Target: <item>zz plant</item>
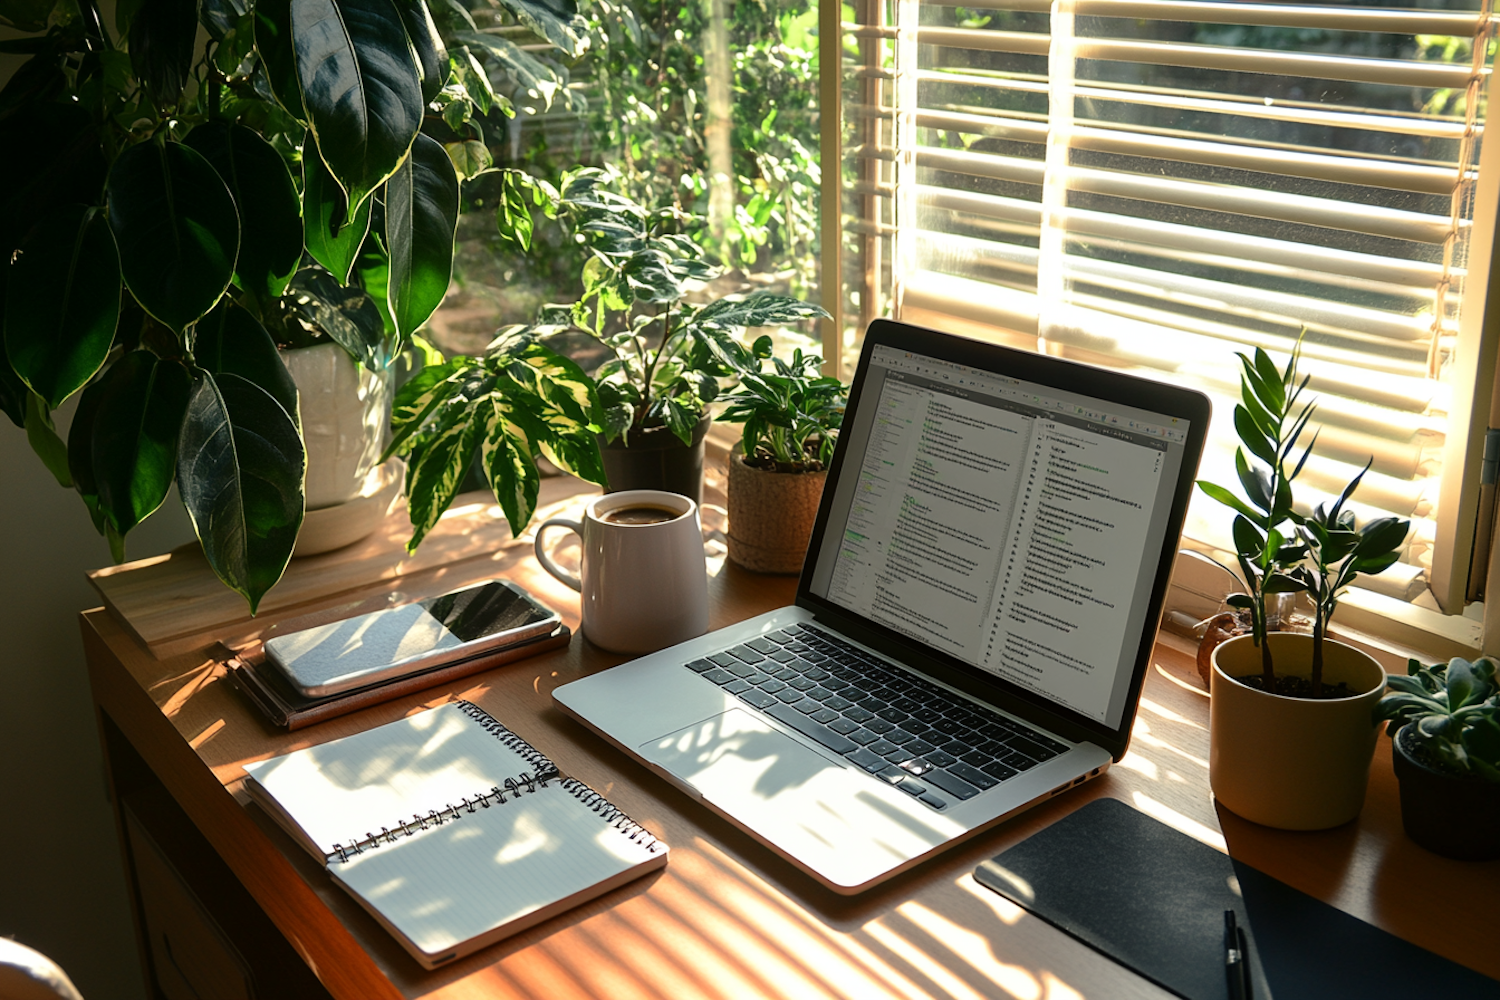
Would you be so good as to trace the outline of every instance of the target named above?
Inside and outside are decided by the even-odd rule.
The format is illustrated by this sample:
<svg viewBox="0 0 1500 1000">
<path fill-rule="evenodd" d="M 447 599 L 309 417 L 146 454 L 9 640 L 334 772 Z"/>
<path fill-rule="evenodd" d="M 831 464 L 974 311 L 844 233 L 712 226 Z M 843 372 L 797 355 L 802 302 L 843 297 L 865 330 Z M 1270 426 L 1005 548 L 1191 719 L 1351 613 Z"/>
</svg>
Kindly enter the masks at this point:
<svg viewBox="0 0 1500 1000">
<path fill-rule="evenodd" d="M 1359 526 L 1348 504 L 1370 466 L 1368 462 L 1332 504 L 1321 504 L 1307 516 L 1294 509 L 1292 485 L 1315 449 L 1316 432 L 1289 469 L 1295 448 L 1315 409 L 1315 402 L 1301 400 L 1311 376 L 1298 378 L 1297 369 L 1301 354 L 1300 339 L 1284 368 L 1279 370 L 1264 351 L 1257 349 L 1253 356 L 1242 354 L 1241 402 L 1235 407 L 1234 422 L 1241 443 L 1235 457 L 1238 479 L 1249 503 L 1220 485 L 1199 481 L 1200 490 L 1234 510 L 1233 535 L 1239 563 L 1249 593 L 1230 596 L 1229 605 L 1251 612 L 1254 641 L 1262 653 L 1262 690 L 1276 694 L 1276 679 L 1267 633 L 1266 598 L 1272 594 L 1307 592 L 1315 606 L 1310 678 L 1311 697 L 1323 696 L 1324 639 L 1341 597 L 1361 574 L 1377 574 L 1395 563 L 1409 530 L 1409 521 L 1393 517 L 1375 518 Z"/>
<path fill-rule="evenodd" d="M 76 488 L 118 561 L 127 534 L 160 506 L 175 481 L 211 566 L 254 609 L 285 568 L 302 521 L 304 465 L 297 396 L 266 327 L 281 331 L 292 314 L 336 339 L 368 366 L 383 366 L 439 305 L 449 284 L 459 192 L 454 160 L 472 165 L 479 118 L 493 106 L 549 103 L 558 77 L 527 50 L 481 32 L 461 5 L 413 0 L 152 0 L 118 5 L 112 31 L 94 0 L 0 0 L 0 21 L 26 34 L 0 43 L 5 52 L 30 56 L 0 92 L 0 404 L 62 486 Z M 501 0 L 517 19 L 572 56 L 581 54 L 586 29 L 570 1 Z M 65 443 L 53 423 L 52 412 L 75 395 L 80 399 Z M 495 93 L 496 80 L 512 85 L 512 98 Z"/>
</svg>

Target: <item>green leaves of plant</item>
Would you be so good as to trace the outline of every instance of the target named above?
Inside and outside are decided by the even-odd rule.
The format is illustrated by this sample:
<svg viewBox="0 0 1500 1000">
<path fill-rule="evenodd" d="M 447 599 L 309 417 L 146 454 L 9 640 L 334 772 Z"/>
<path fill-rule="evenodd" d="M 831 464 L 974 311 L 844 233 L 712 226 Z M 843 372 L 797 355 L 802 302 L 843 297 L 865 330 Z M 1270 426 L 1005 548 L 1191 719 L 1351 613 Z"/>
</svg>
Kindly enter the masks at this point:
<svg viewBox="0 0 1500 1000">
<path fill-rule="evenodd" d="M 347 283 L 360 250 L 369 231 L 373 204 L 368 199 L 359 205 L 351 218 L 347 197 L 317 151 L 314 141 L 310 138 L 304 147 L 303 166 L 304 185 L 302 212 L 306 251 L 342 283 Z"/>
<path fill-rule="evenodd" d="M 115 532 L 122 537 L 162 505 L 173 481 L 179 434 L 193 382 L 186 368 L 178 362 L 159 358 L 140 349 L 124 356 L 109 369 L 102 380 L 86 389 L 70 436 L 84 475 L 76 477 L 86 497 L 94 490 L 103 515 Z M 86 411 L 92 415 L 92 427 L 78 427 Z"/>
<path fill-rule="evenodd" d="M 399 335 L 407 338 L 428 319 L 446 295 L 451 274 L 458 201 L 458 179 L 446 152 L 438 142 L 419 133 L 409 155 L 387 184 L 385 206 L 386 240 L 390 263 L 387 290 L 387 301 Z"/>
<path fill-rule="evenodd" d="M 136 12 L 129 31 L 129 49 L 132 66 L 145 85 L 154 105 L 160 109 L 175 106 L 191 71 L 195 38 L 198 26 L 198 0 L 149 0 Z"/>
<path fill-rule="evenodd" d="M 391 0 L 291 0 L 292 36 L 303 103 L 320 153 L 354 210 L 396 170 L 419 130 L 424 106 L 421 83 L 403 22 Z"/>
<path fill-rule="evenodd" d="M 440 92 L 448 75 L 448 55 L 441 37 L 424 0 L 396 0 L 395 5 L 412 46 L 420 76 L 423 104 L 430 103 Z"/>
<path fill-rule="evenodd" d="M 266 303 L 282 294 L 301 260 L 303 235 L 298 196 L 284 160 L 274 147 L 254 131 L 242 125 L 214 121 L 196 127 L 184 142 L 203 156 L 225 182 L 240 212 L 241 228 L 239 251 L 234 273 L 235 283 L 258 302 Z"/>
<path fill-rule="evenodd" d="M 273 96 L 289 114 L 300 121 L 306 122 L 307 114 L 302 101 L 300 84 L 297 77 L 297 60 L 292 38 L 291 21 L 291 0 L 256 0 L 253 11 L 255 47 L 260 59 L 260 65 Z"/>
<path fill-rule="evenodd" d="M 274 398 L 250 381 L 226 372 L 216 376 L 200 369 L 193 374 L 190 399 L 182 423 L 182 435 L 177 462 L 179 490 L 213 569 L 224 583 L 247 598 L 253 615 L 263 594 L 283 575 L 304 515 L 305 452 L 293 420 Z"/>
<path fill-rule="evenodd" d="M 299 402 L 297 388 L 272 338 L 262 325 L 245 308 L 225 299 L 197 325 L 194 352 L 197 364 L 212 375 L 233 374 L 254 383 L 274 398 L 294 421 L 299 423 Z"/>
<path fill-rule="evenodd" d="M 576 4 L 567 0 L 504 0 L 505 6 L 515 13 L 522 23 L 566 53 L 570 58 L 577 59 L 588 49 L 587 24 L 580 15 Z"/>
<path fill-rule="evenodd" d="M 120 312 L 120 260 L 106 221 L 98 209 L 71 206 L 49 218 L 9 269 L 4 307 L 5 351 L 15 372 L 54 410 L 100 369 L 109 351 Z"/>
<path fill-rule="evenodd" d="M 504 330 L 485 359 L 461 358 L 423 370 L 398 391 L 392 411 L 393 440 L 388 452 L 408 455 L 408 507 L 414 530 L 408 549 L 414 551 L 452 501 L 476 450 L 492 489 L 515 535 L 522 533 L 534 513 L 539 483 L 534 461 L 543 453 L 567 470 L 602 486 L 605 479 L 597 442 L 601 409 L 591 381 L 575 364 L 534 339 L 529 329 Z"/>
<path fill-rule="evenodd" d="M 146 311 L 178 334 L 208 311 L 227 288 L 234 269 L 239 243 L 239 220 L 233 197 L 213 167 L 197 152 L 179 143 L 143 142 L 124 151 L 117 160 L 108 180 L 109 222 L 120 252 L 121 270 L 126 284 Z"/>
</svg>

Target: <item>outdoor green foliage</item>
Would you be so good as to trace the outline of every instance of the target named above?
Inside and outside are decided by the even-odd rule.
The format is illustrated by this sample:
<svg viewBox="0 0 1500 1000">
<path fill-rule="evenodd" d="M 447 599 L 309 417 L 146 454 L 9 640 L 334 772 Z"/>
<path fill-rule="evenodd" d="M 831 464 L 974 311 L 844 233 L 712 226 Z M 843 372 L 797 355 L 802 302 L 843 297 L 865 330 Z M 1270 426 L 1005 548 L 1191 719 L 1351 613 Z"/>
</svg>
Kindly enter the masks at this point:
<svg viewBox="0 0 1500 1000">
<path fill-rule="evenodd" d="M 0 309 L 0 404 L 62 485 L 77 489 L 119 560 L 127 533 L 160 506 L 175 479 L 211 565 L 254 608 L 284 570 L 303 517 L 304 456 L 296 396 L 273 340 L 296 341 L 314 331 L 332 337 L 371 368 L 385 365 L 428 318 L 448 289 L 458 199 L 454 161 L 463 162 L 475 108 L 518 102 L 543 109 L 558 88 L 557 75 L 530 52 L 489 42 L 462 6 L 411 0 L 161 0 L 119 4 L 111 31 L 95 1 L 0 0 L 0 21 L 31 34 L 2 42 L 0 51 L 30 56 L 0 93 Z M 520 20 L 576 57 L 586 49 L 586 28 L 571 1 L 501 0 Z M 81 392 L 66 444 L 53 426 L 52 410 Z"/>
<path fill-rule="evenodd" d="M 803 0 L 728 0 L 727 42 L 734 63 L 732 141 L 736 209 L 723 245 L 709 248 L 729 266 L 788 274 L 794 291 L 805 295 L 813 280 L 817 245 L 818 152 L 817 81 L 816 5 Z M 622 174 L 622 192 L 640 204 L 669 205 L 702 221 L 708 205 L 706 128 L 707 86 L 704 57 L 709 5 L 703 0 L 642 0 L 627 5 L 608 0 L 597 0 L 586 10 L 595 51 L 579 75 L 590 72 L 597 88 L 587 113 L 597 151 L 594 161 L 609 164 Z"/>
<path fill-rule="evenodd" d="M 394 437 L 387 454 L 404 454 L 409 464 L 406 485 L 413 536 L 407 550 L 414 551 L 452 501 L 471 462 L 477 458 L 513 532 L 517 537 L 527 526 L 536 508 L 540 479 L 534 460 L 543 455 L 563 470 L 602 486 L 606 481 L 596 438 L 603 415 L 593 383 L 574 362 L 551 351 L 537 339 L 567 327 L 545 324 L 501 330 L 483 358 L 460 357 L 425 368 L 399 390 L 393 408 Z"/>
<path fill-rule="evenodd" d="M 1376 721 L 1388 720 L 1387 733 L 1393 737 L 1402 727 L 1413 723 L 1416 742 L 1432 763 L 1454 774 L 1500 782 L 1500 688 L 1497 684 L 1495 661 L 1485 657 L 1470 663 L 1456 656 L 1446 665 L 1424 666 L 1414 659 L 1408 662 L 1408 676 L 1392 675 L 1387 678 L 1388 689 L 1376 708 Z"/>
<path fill-rule="evenodd" d="M 583 296 L 568 309 L 572 322 L 599 337 L 616 355 L 597 371 L 605 437 L 612 441 L 633 427 L 667 426 L 685 443 L 726 379 L 759 372 L 759 361 L 738 339 L 746 328 L 786 324 L 826 315 L 820 307 L 788 296 L 765 292 L 697 304 L 687 301 L 689 286 L 717 274 L 697 240 L 680 231 L 692 221 L 674 207 L 648 209 L 609 188 L 618 178 L 601 170 L 586 167 L 565 176 L 558 189 L 515 171 L 506 179 L 516 184 L 496 215 L 501 232 L 520 243 L 530 231 L 532 206 L 563 222 L 588 253 L 582 270 Z"/>
<path fill-rule="evenodd" d="M 1249 593 L 1228 597 L 1230 606 L 1251 611 L 1253 640 L 1262 651 L 1264 690 L 1276 692 L 1271 650 L 1267 641 L 1266 596 L 1275 593 L 1308 592 L 1316 606 L 1311 681 L 1314 698 L 1322 693 L 1323 640 L 1340 597 L 1360 574 L 1377 574 L 1395 563 L 1410 527 L 1409 521 L 1386 516 L 1357 527 L 1353 512 L 1345 508 L 1369 466 L 1356 475 L 1333 505 L 1322 504 L 1307 517 L 1294 510 L 1292 485 L 1317 444 L 1315 432 L 1292 468 L 1287 466 L 1316 406 L 1313 401 L 1300 402 L 1310 377 L 1296 378 L 1301 346 L 1299 342 L 1280 371 L 1264 351 L 1238 355 L 1242 363 L 1241 402 L 1235 407 L 1234 424 L 1241 443 L 1235 458 L 1239 481 L 1249 503 L 1222 486 L 1199 480 L 1201 491 L 1234 510 L 1233 534 L 1238 560 Z"/>
<path fill-rule="evenodd" d="M 818 471 L 827 467 L 831 460 L 847 402 L 848 386 L 836 378 L 819 376 L 823 359 L 796 349 L 789 362 L 770 356 L 772 371 L 742 374 L 739 387 L 727 397 L 729 405 L 720 416 L 721 421 L 744 423 L 742 446 L 748 463 L 781 472 Z M 770 337 L 759 338 L 751 350 L 756 359 L 764 359 L 771 353 Z"/>
</svg>

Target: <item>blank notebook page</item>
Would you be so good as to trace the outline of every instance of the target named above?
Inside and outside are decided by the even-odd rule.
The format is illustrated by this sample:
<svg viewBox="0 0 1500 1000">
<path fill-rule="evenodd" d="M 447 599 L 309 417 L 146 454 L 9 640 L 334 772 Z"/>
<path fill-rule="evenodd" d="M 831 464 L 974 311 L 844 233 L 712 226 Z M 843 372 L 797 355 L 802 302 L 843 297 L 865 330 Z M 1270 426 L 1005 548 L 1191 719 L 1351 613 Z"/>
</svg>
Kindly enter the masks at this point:
<svg viewBox="0 0 1500 1000">
<path fill-rule="evenodd" d="M 535 772 L 537 768 L 487 730 L 458 704 L 448 704 L 364 732 L 246 766 L 246 771 L 261 785 L 325 856 L 334 852 L 334 844 L 343 844 L 445 808 L 486 792 L 510 779 Z"/>
<path fill-rule="evenodd" d="M 645 841 L 635 842 L 558 783 L 550 782 L 545 788 L 469 814 L 329 866 L 329 872 L 425 954 L 435 955 L 600 884 L 657 858 Z"/>
</svg>

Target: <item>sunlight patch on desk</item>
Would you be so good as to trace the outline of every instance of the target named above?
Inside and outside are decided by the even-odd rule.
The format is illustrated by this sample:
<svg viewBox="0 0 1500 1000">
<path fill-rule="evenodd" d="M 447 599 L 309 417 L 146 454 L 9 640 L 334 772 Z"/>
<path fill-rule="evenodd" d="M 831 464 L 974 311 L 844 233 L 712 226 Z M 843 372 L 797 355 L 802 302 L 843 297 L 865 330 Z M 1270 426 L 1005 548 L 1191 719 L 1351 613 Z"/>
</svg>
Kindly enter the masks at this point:
<svg viewBox="0 0 1500 1000">
<path fill-rule="evenodd" d="M 1020 1000 L 1041 1000 L 1042 987 L 1035 975 L 1024 967 L 1001 962 L 995 956 L 988 936 L 963 926 L 915 901 L 910 901 L 898 907 L 896 912 L 927 933 L 934 942 L 943 946 L 995 985 Z"/>
<path fill-rule="evenodd" d="M 958 887 L 988 907 L 1001 922 L 1008 926 L 1012 926 L 1020 922 L 1026 915 L 1026 910 L 1015 902 L 979 884 L 971 872 L 965 872 L 954 882 Z"/>
<path fill-rule="evenodd" d="M 946 996 L 958 1000 L 990 1000 L 972 987 L 928 954 L 926 950 L 914 944 L 903 934 L 895 931 L 877 921 L 864 925 L 865 932 L 931 982 Z M 1020 996 L 1016 1000 L 1040 1000 L 1040 986 L 1034 992 Z"/>
<path fill-rule="evenodd" d="M 198 750 L 226 726 L 225 719 L 220 718 L 208 726 L 195 737 L 188 741 L 191 749 Z"/>
<path fill-rule="evenodd" d="M 1163 706 L 1148 698 L 1142 697 L 1139 704 L 1141 709 L 1168 721 L 1195 729 L 1206 731 L 1206 725 L 1189 719 Z"/>
<path fill-rule="evenodd" d="M 1135 752 L 1130 752 L 1114 766 L 1116 767 L 1135 772 L 1152 781 L 1159 781 L 1160 769 L 1156 763 Z"/>
<path fill-rule="evenodd" d="M 726 954 L 742 954 L 738 942 L 745 933 L 763 940 L 803 968 L 816 965 L 815 975 L 825 981 L 834 976 L 840 992 L 857 994 L 895 992 L 912 998 L 928 994 L 884 957 L 852 936 L 832 930 L 800 909 L 794 908 L 714 843 L 700 836 L 694 839 L 694 850 L 673 858 L 672 867 L 683 880 L 677 884 L 693 894 L 693 900 L 682 907 L 684 913 L 694 913 L 705 907 L 723 914 L 724 919 L 694 922 L 696 931 L 713 937 Z M 810 935 L 822 946 L 823 954 L 815 960 L 807 956 L 805 944 L 799 955 L 789 956 L 783 942 Z M 855 991 L 831 964 L 869 981 L 871 988 Z M 740 936 L 732 936 L 731 929 L 742 928 Z M 762 990 L 759 995 L 778 995 Z"/>
<path fill-rule="evenodd" d="M 1227 855 L 1227 844 L 1222 834 L 1203 824 L 1140 792 L 1133 792 L 1132 797 L 1133 803 L 1139 810 L 1177 830 Z"/>
</svg>

